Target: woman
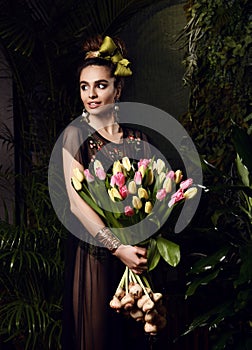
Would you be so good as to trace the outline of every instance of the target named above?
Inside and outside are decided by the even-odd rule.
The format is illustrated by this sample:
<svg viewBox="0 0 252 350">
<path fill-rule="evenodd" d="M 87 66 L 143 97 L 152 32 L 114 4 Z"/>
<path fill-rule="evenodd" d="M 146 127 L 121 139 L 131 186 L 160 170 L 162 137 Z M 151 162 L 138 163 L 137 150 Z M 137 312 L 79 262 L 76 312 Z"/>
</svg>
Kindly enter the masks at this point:
<svg viewBox="0 0 252 350">
<path fill-rule="evenodd" d="M 139 336 L 136 323 L 125 319 L 110 309 L 109 302 L 113 295 L 126 264 L 135 273 L 140 274 L 147 270 L 147 253 L 145 248 L 122 244 L 106 226 L 105 222 L 81 199 L 70 183 L 74 168 L 78 168 L 82 171 L 88 167 L 89 163 L 100 157 L 101 161 L 109 166 L 117 159 L 127 156 L 131 158 L 138 159 L 149 156 L 147 142 L 140 142 L 147 139 L 140 131 L 122 127 L 117 123 L 118 111 L 117 102 L 120 98 L 123 86 L 123 77 L 131 75 L 129 63 L 124 57 L 125 52 L 123 43 L 117 39 L 113 40 L 109 37 L 98 36 L 87 41 L 84 45 L 85 58 L 79 70 L 80 97 L 83 103 L 83 121 L 77 126 L 70 126 L 65 130 L 63 150 L 63 162 L 66 185 L 71 210 L 81 223 L 83 228 L 80 234 L 83 239 L 77 239 L 72 236 L 68 245 L 70 257 L 67 263 L 66 282 L 65 315 L 63 329 L 63 349 L 91 350 L 144 348 L 145 339 L 142 328 Z M 71 334 L 71 311 L 73 311 L 74 323 L 74 338 L 67 337 Z M 138 142 L 137 154 L 133 143 Z"/>
</svg>

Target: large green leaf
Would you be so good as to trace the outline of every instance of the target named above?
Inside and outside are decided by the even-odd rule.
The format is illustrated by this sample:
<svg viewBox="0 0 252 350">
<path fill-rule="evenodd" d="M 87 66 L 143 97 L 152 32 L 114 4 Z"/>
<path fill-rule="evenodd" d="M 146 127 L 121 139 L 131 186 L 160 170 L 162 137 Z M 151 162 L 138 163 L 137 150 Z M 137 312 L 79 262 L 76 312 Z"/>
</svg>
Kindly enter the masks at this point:
<svg viewBox="0 0 252 350">
<path fill-rule="evenodd" d="M 157 240 L 157 247 L 160 254 L 165 261 L 170 265 L 174 267 L 177 266 L 180 260 L 180 248 L 177 244 L 166 239 L 162 237 L 158 237 Z"/>
<path fill-rule="evenodd" d="M 210 282 L 215 279 L 218 275 L 220 273 L 221 269 L 219 268 L 206 275 L 202 277 L 195 278 L 192 282 L 190 282 L 189 286 L 186 291 L 186 296 L 191 296 L 195 293 L 199 286 L 208 284 Z"/>
<path fill-rule="evenodd" d="M 154 269 L 158 264 L 160 260 L 161 255 L 160 254 L 157 248 L 157 243 L 155 239 L 150 239 L 148 247 L 147 256 L 148 266 L 148 270 L 150 271 Z"/>
</svg>

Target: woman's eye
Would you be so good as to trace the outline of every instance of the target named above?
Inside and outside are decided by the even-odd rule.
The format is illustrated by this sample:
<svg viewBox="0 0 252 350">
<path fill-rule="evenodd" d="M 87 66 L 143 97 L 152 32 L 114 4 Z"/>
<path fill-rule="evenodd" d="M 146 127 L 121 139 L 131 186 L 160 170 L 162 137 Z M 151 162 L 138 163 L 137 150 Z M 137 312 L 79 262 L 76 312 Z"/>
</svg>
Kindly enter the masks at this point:
<svg viewBox="0 0 252 350">
<path fill-rule="evenodd" d="M 88 87 L 86 86 L 88 85 L 81 85 L 80 87 L 82 91 L 86 91 Z"/>
<path fill-rule="evenodd" d="M 101 83 L 99 85 L 98 83 L 98 88 L 103 89 L 107 88 L 106 87 L 106 85 Z"/>
</svg>

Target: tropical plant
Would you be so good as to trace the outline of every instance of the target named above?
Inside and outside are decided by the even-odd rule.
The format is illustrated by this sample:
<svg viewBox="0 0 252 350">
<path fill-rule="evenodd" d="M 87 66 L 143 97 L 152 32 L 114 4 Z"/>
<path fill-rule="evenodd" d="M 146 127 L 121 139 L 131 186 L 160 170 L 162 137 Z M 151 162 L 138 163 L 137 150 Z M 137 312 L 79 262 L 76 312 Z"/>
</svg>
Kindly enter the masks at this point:
<svg viewBox="0 0 252 350">
<path fill-rule="evenodd" d="M 192 305 L 192 321 L 185 334 L 202 327 L 207 327 L 210 335 L 210 349 L 249 349 L 251 345 L 251 254 L 252 250 L 251 231 L 251 126 L 251 99 L 252 95 L 251 84 L 251 4 L 247 1 L 219 1 L 194 0 L 187 2 L 186 11 L 188 22 L 180 38 L 188 48 L 184 61 L 186 66 L 185 83 L 190 86 L 190 95 L 188 111 L 182 122 L 189 131 L 201 155 L 205 189 L 197 214 L 189 228 L 184 233 L 184 241 L 188 254 L 188 288 L 186 292 L 188 303 Z"/>
<path fill-rule="evenodd" d="M 1 341 L 8 341 L 20 349 L 60 349 L 64 253 L 63 247 L 66 234 L 65 230 L 59 222 L 53 210 L 49 199 L 47 181 L 47 169 L 52 148 L 60 131 L 80 110 L 77 86 L 74 76 L 76 67 L 81 56 L 80 49 L 82 41 L 88 36 L 98 32 L 117 35 L 130 18 L 140 10 L 152 4 L 150 0 L 133 1 L 129 0 L 83 1 L 68 0 L 63 2 L 59 0 L 47 1 L 0 0 L 1 11 L 0 16 L 0 37 L 1 47 L 12 74 L 14 90 L 14 107 L 15 137 L 6 139 L 6 132 L 1 133 L 2 140 L 15 147 L 15 174 L 3 174 L 15 180 L 16 200 L 16 215 L 14 223 L 8 222 L 8 214 L 0 223 L 0 261 L 1 267 L 0 278 L 1 282 L 0 293 L 0 333 Z"/>
<path fill-rule="evenodd" d="M 252 145 L 252 138 L 242 129 L 233 124 L 233 137 L 235 149 L 237 150 L 236 165 L 229 177 L 221 173 L 216 168 L 211 166 L 210 171 L 215 173 L 214 175 L 226 179 L 226 186 L 208 185 L 206 195 L 207 199 L 204 208 L 207 212 L 202 221 L 198 218 L 197 223 L 190 234 L 195 235 L 204 243 L 208 242 L 208 247 L 201 250 L 198 258 L 193 264 L 188 276 L 188 287 L 185 296 L 197 298 L 197 302 L 202 304 L 201 310 L 190 325 L 186 333 L 193 331 L 195 328 L 204 326 L 210 329 L 211 349 L 250 349 L 252 344 L 252 329 L 251 325 L 252 313 L 252 298 L 251 291 L 252 269 L 252 166 L 250 152 Z"/>
<path fill-rule="evenodd" d="M 251 10 L 251 3 L 246 0 L 239 1 L 211 0 L 195 0 L 187 2 L 186 11 L 188 22 L 179 38 L 181 45 L 186 45 L 187 49 L 184 60 L 185 68 L 184 82 L 190 87 L 190 97 L 187 115 L 181 120 L 197 144 L 200 154 L 212 164 L 229 171 L 230 162 L 234 161 L 234 154 L 230 134 L 232 120 L 241 126 L 249 127 L 248 122 L 251 126 L 251 98 L 252 94 L 251 83 L 251 47 L 252 43 Z"/>
</svg>

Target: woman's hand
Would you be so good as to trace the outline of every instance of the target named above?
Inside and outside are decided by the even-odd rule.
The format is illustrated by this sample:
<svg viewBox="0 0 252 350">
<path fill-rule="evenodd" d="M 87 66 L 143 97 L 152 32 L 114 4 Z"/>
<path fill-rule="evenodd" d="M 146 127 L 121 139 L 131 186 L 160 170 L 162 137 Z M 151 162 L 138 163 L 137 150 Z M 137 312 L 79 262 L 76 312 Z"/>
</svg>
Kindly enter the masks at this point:
<svg viewBox="0 0 252 350">
<path fill-rule="evenodd" d="M 117 257 L 135 273 L 140 274 L 147 270 L 147 249 L 142 247 L 127 245 L 120 245 L 113 254 Z"/>
</svg>

